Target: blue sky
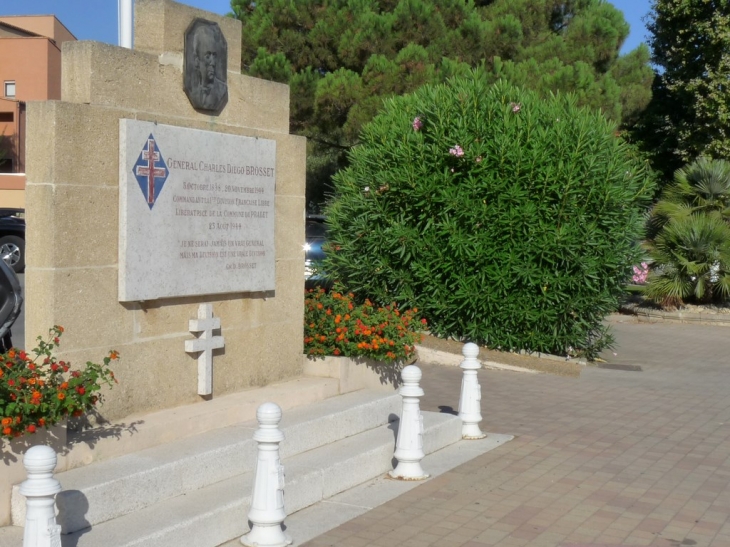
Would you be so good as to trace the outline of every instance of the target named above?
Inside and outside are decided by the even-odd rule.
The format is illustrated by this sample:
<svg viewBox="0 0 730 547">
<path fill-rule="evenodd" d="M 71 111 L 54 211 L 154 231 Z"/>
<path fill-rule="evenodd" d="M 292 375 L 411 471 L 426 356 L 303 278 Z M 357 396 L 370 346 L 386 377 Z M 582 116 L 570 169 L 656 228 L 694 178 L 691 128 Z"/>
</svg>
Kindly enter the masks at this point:
<svg viewBox="0 0 730 547">
<path fill-rule="evenodd" d="M 117 26 L 117 0 L 0 0 L 0 15 L 45 14 L 54 14 L 79 40 L 93 40 L 116 44 L 118 35 Z M 642 19 L 650 10 L 650 0 L 610 0 L 614 5 L 623 12 L 631 27 L 631 33 L 623 48 L 623 52 L 629 51 L 645 40 L 646 31 Z M 186 4 L 217 13 L 224 14 L 230 11 L 230 0 L 183 0 Z"/>
</svg>

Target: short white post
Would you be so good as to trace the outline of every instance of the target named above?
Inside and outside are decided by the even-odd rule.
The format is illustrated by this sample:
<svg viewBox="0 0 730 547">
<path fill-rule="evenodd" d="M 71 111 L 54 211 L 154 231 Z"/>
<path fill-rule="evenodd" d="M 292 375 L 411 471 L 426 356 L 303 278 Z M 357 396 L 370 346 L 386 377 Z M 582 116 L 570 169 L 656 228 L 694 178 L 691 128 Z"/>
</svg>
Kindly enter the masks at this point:
<svg viewBox="0 0 730 547">
<path fill-rule="evenodd" d="M 479 351 L 479 347 L 473 343 L 466 343 L 463 348 L 462 352 L 464 359 L 460 365 L 463 370 L 463 376 L 461 390 L 459 409 L 459 416 L 462 421 L 462 435 L 464 439 L 472 440 L 484 438 L 487 435 L 480 430 L 479 424 L 482 420 L 481 411 L 481 387 L 478 380 L 477 371 L 481 368 L 481 364 L 477 358 Z"/>
<path fill-rule="evenodd" d="M 60 482 L 53 477 L 53 472 L 57 464 L 57 457 L 55 451 L 48 446 L 38 445 L 28 449 L 23 459 L 23 463 L 27 473 L 27 480 L 22 483 L 19 490 L 20 494 L 26 497 L 26 516 L 23 540 L 23 547 L 61 547 L 61 542 L 60 536 L 61 528 L 56 522 L 55 513 L 55 495 L 62 490 Z"/>
<path fill-rule="evenodd" d="M 292 543 L 291 537 L 284 533 L 282 525 L 286 516 L 284 505 L 284 467 L 280 464 L 279 444 L 285 437 L 278 427 L 283 413 L 277 404 L 269 402 L 260 405 L 256 412 L 259 426 L 253 437 L 258 443 L 258 454 L 251 506 L 248 516 L 252 529 L 241 538 L 241 544 L 250 547 L 284 547 Z"/>
<path fill-rule="evenodd" d="M 401 372 L 402 386 L 398 389 L 403 401 L 402 412 L 398 429 L 396 444 L 395 457 L 398 461 L 396 468 L 390 472 L 390 477 L 406 480 L 421 480 L 430 477 L 421 467 L 420 460 L 424 457 L 423 444 L 423 418 L 420 411 L 419 398 L 425 394 L 419 384 L 422 374 L 421 370 L 415 365 L 411 365 L 404 368 Z"/>
</svg>

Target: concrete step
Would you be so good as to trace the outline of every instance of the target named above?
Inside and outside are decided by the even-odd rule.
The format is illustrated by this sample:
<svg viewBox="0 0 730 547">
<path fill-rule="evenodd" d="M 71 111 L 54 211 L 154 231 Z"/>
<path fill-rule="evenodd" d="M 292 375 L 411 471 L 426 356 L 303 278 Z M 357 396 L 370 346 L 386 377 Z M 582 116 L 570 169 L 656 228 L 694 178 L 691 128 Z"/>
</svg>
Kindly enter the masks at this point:
<svg viewBox="0 0 730 547">
<path fill-rule="evenodd" d="M 299 546 L 415 488 L 473 459 L 499 447 L 513 439 L 511 435 L 489 433 L 485 438 L 477 440 L 462 440 L 425 456 L 421 463 L 424 469 L 430 474 L 430 478 L 424 481 L 398 481 L 390 479 L 387 475 L 382 475 L 287 516 L 285 524 L 295 546 Z M 220 547 L 240 547 L 240 538 L 235 538 Z"/>
<path fill-rule="evenodd" d="M 57 496 L 58 520 L 65 534 L 76 531 L 140 510 L 164 500 L 177 497 L 251 471 L 256 462 L 256 443 L 251 439 L 257 426 L 256 422 L 247 422 L 239 425 L 211 431 L 199 435 L 65 472 L 56 475 L 64 490 Z M 287 439 L 280 447 L 284 459 L 383 425 L 397 418 L 401 403 L 398 394 L 367 390 L 361 390 L 303 407 L 284 415 L 280 426 Z M 25 519 L 25 500 L 16 486 L 13 490 L 13 522 L 22 525 Z"/>
<path fill-rule="evenodd" d="M 163 501 L 126 515 L 65 536 L 63 544 L 78 547 L 136 547 L 143 546 L 168 547 L 215 547 L 241 535 L 248 529 L 246 516 L 250 506 L 253 472 L 247 472 L 230 479 Z M 282 460 L 286 470 L 285 504 L 288 513 L 295 512 L 381 475 L 391 469 L 397 425 L 396 421 Z M 432 453 L 461 439 L 461 421 L 454 415 L 424 412 L 424 452 Z"/>
</svg>

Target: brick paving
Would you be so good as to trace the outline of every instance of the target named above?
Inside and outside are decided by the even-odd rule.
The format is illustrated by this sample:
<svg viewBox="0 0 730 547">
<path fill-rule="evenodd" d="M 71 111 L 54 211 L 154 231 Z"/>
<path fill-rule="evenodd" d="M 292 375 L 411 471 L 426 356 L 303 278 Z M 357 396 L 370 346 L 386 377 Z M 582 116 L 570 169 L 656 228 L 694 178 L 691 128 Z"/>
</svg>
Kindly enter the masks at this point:
<svg viewBox="0 0 730 547">
<path fill-rule="evenodd" d="M 309 547 L 485 547 L 617 547 L 643 545 L 661 547 L 730 547 L 730 369 L 730 328 L 694 325 L 644 324 L 614 317 L 614 331 L 619 347 L 606 358 L 618 364 L 641 364 L 642 373 L 589 367 L 577 378 L 481 370 L 483 430 L 516 435 L 515 439 L 305 544 Z M 449 367 L 423 366 L 424 410 L 458 408 L 461 370 Z"/>
</svg>

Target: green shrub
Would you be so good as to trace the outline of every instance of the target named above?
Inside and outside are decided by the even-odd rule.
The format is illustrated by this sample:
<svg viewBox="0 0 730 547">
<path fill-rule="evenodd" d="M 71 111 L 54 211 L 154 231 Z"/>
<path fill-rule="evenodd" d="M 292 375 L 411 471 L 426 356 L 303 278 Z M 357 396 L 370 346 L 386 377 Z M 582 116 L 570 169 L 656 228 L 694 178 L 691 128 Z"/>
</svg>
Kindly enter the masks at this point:
<svg viewBox="0 0 730 547">
<path fill-rule="evenodd" d="M 615 127 L 599 113 L 577 108 L 574 96 L 554 96 L 544 101 L 535 94 L 500 82 L 491 87 L 475 72 L 467 78 L 455 79 L 443 85 L 423 87 L 414 94 L 387 101 L 382 113 L 362 131 L 361 143 L 350 152 L 350 166 L 334 176 L 336 194 L 327 211 L 331 242 L 324 269 L 350 289 L 379 303 L 396 302 L 421 309 L 433 333 L 503 348 L 560 353 L 573 350 L 592 355 L 610 341 L 600 321 L 615 308 L 622 290 L 641 254 L 636 242 L 642 226 L 642 211 L 654 188 L 645 166 L 631 147 L 615 135 Z"/>
<path fill-rule="evenodd" d="M 415 344 L 421 341 L 419 329 L 426 326 L 425 320 L 418 321 L 416 317 L 417 309 L 401 312 L 395 304 L 376 307 L 367 299 L 361 304 L 355 303 L 353 294 L 343 294 L 335 290 L 328 292 L 322 289 L 307 291 L 305 302 L 304 333 L 304 350 L 306 354 L 314 356 L 332 355 L 337 356 L 366 357 L 378 361 L 405 361 L 415 354 Z"/>
<path fill-rule="evenodd" d="M 660 200 L 653 209 L 648 224 L 648 239 L 646 245 L 651 261 L 651 272 L 642 291 L 645 296 L 664 307 L 678 307 L 689 301 L 704 303 L 727 300 L 730 296 L 730 185 L 730 162 L 703 158 L 675 172 L 674 183 L 664 191 Z"/>
</svg>

